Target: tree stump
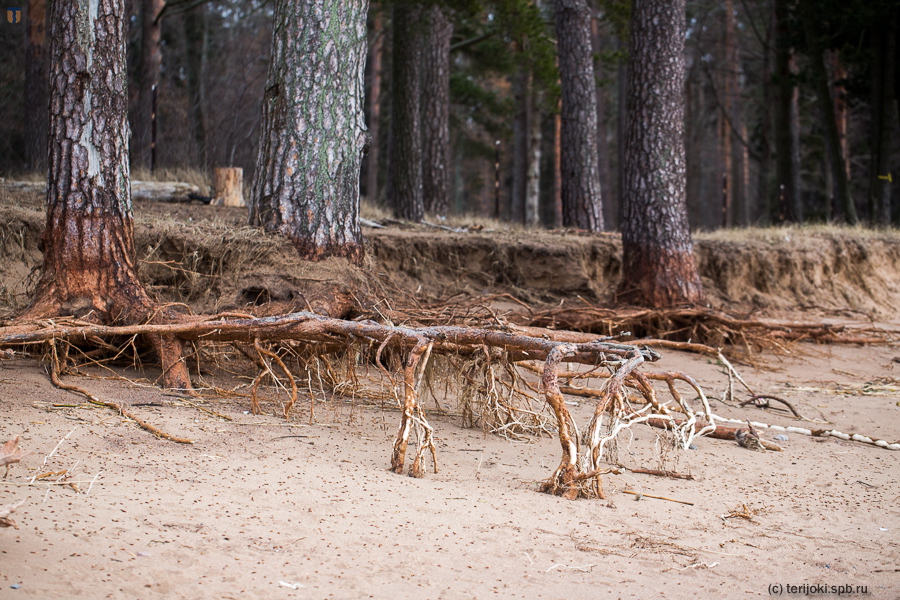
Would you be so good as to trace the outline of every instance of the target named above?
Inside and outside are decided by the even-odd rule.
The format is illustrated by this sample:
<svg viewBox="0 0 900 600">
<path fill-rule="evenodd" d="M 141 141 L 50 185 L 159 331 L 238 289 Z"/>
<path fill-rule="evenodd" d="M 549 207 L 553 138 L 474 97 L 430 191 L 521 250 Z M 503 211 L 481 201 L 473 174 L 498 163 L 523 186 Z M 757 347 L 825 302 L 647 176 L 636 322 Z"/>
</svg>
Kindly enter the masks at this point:
<svg viewBox="0 0 900 600">
<path fill-rule="evenodd" d="M 245 207 L 246 203 L 243 197 L 243 173 L 242 168 L 230 167 L 215 168 L 214 174 L 215 204 L 233 207 Z"/>
</svg>

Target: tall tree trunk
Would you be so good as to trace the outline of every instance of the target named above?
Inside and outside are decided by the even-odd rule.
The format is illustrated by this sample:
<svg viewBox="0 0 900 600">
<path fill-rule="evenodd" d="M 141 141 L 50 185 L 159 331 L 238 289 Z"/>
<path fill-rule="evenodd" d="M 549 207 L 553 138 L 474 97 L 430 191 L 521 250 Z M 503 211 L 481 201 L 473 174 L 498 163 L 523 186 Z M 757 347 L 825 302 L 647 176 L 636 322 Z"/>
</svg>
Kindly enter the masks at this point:
<svg viewBox="0 0 900 600">
<path fill-rule="evenodd" d="M 23 316 L 31 318 L 70 314 L 97 322 L 120 324 L 137 323 L 150 319 L 159 323 L 172 316 L 151 301 L 136 274 L 130 187 L 123 0 L 78 0 L 51 2 L 51 69 L 49 133 L 50 137 L 46 227 L 41 239 L 44 256 L 42 273 L 32 303 Z M 155 336 L 149 337 L 161 359 L 166 387 L 191 388 L 187 370 L 181 359 L 181 344 L 174 338 Z"/>
<path fill-rule="evenodd" d="M 733 120 L 735 115 L 734 106 L 735 98 L 737 53 L 734 37 L 733 4 L 731 0 L 724 0 L 722 30 L 723 34 L 721 51 L 722 59 L 718 88 L 721 95 L 721 108 L 719 116 L 719 131 L 722 191 L 722 227 L 732 227 L 738 220 L 735 202 L 735 178 Z"/>
<path fill-rule="evenodd" d="M 162 61 L 161 42 L 161 22 L 157 17 L 165 5 L 165 0 L 141 0 L 141 49 L 138 82 L 138 95 L 132 141 L 132 163 L 135 167 L 152 170 L 155 156 L 154 121 L 156 117 L 154 99 L 159 81 Z"/>
<path fill-rule="evenodd" d="M 541 220 L 540 215 L 540 170 L 542 151 L 542 138 L 540 113 L 535 106 L 539 104 L 540 96 L 532 89 L 532 97 L 530 119 L 528 125 L 529 129 L 528 148 L 525 188 L 525 225 L 534 227 L 539 225 Z"/>
<path fill-rule="evenodd" d="M 565 222 L 562 195 L 562 150 L 561 146 L 562 134 L 562 126 L 561 103 L 559 103 L 557 109 L 553 122 L 554 126 L 552 166 L 553 170 L 552 196 L 553 216 L 554 214 L 553 222 L 556 227 L 563 227 Z"/>
<path fill-rule="evenodd" d="M 364 254 L 358 219 L 360 162 L 367 141 L 362 108 L 364 67 L 366 52 L 366 1 L 346 0 L 315 1 L 277 0 L 271 57 L 263 105 L 260 143 L 252 190 L 250 223 L 283 234 L 292 241 L 303 259 L 316 260 L 336 256 L 360 263 Z"/>
<path fill-rule="evenodd" d="M 617 80 L 616 84 L 617 92 L 616 159 L 617 166 L 616 173 L 617 180 L 616 185 L 617 194 L 616 203 L 618 208 L 617 221 L 621 230 L 621 225 L 624 202 L 624 174 L 625 152 L 625 125 L 627 118 L 627 97 L 628 65 L 627 61 L 621 60 L 617 72 Z M 627 41 L 623 39 L 617 39 L 617 49 L 621 51 L 627 51 Z"/>
<path fill-rule="evenodd" d="M 727 110 L 723 109 L 720 113 L 718 123 L 718 142 L 720 162 L 721 200 L 721 227 L 728 228 L 734 226 L 734 201 L 732 135 L 727 120 Z"/>
<path fill-rule="evenodd" d="M 563 225 L 591 231 L 602 231 L 604 227 L 602 209 L 597 146 L 597 108 L 590 25 L 591 15 L 587 0 L 555 0 L 555 6 L 562 99 L 561 161 Z"/>
<path fill-rule="evenodd" d="M 858 220 L 852 196 L 845 162 L 841 150 L 840 139 L 828 75 L 824 60 L 824 49 L 818 27 L 817 4 L 812 0 L 800 0 L 800 9 L 804 23 L 804 28 L 810 50 L 809 56 L 814 88 L 825 130 L 825 146 L 831 173 L 835 180 L 835 204 L 843 214 L 843 218 L 850 224 L 856 224 Z"/>
<path fill-rule="evenodd" d="M 436 5 L 427 9 L 427 36 L 424 44 L 422 78 L 423 176 L 423 192 L 425 208 L 435 214 L 446 215 L 450 207 L 450 141 L 449 126 L 450 104 L 450 43 L 454 26 L 443 9 Z"/>
<path fill-rule="evenodd" d="M 368 124 L 370 139 L 370 144 L 365 158 L 366 170 L 366 193 L 368 200 L 376 203 L 379 199 L 378 191 L 380 160 L 381 93 L 382 73 L 382 64 L 384 41 L 383 16 L 379 9 L 373 16 L 373 40 L 369 48 L 368 69 L 369 74 L 368 117 Z"/>
<path fill-rule="evenodd" d="M 897 31 L 895 27 L 895 14 L 881 21 L 872 28 L 872 36 L 875 53 L 875 61 L 871 68 L 872 74 L 872 119 L 869 200 L 872 223 L 885 228 L 891 224 L 891 185 L 893 178 L 891 171 L 891 145 L 897 134 L 898 121 L 897 106 L 894 96 L 896 88 L 897 58 Z"/>
<path fill-rule="evenodd" d="M 533 97 L 531 83 L 532 79 L 530 69 L 523 65 L 513 76 L 513 87 L 516 106 L 516 112 L 513 122 L 513 143 L 512 150 L 513 158 L 511 199 L 510 197 L 511 221 L 521 224 L 525 222 L 525 210 L 528 174 L 531 150 L 531 122 L 534 118 Z"/>
<path fill-rule="evenodd" d="M 759 167 L 757 173 L 756 217 L 762 226 L 768 226 L 772 223 L 773 213 L 772 198 L 770 186 L 770 177 L 772 150 L 771 138 L 772 132 L 773 78 L 772 72 L 773 46 L 773 36 L 776 25 L 774 7 L 770 7 L 768 25 L 765 32 L 765 38 L 763 42 L 763 60 L 761 77 L 762 93 L 761 129 L 759 159 Z"/>
<path fill-rule="evenodd" d="M 774 114 L 774 133 L 776 172 L 776 196 L 778 200 L 777 214 L 779 221 L 787 220 L 798 223 L 804 221 L 800 184 L 798 91 L 792 67 L 793 60 L 788 19 L 789 15 L 789 0 L 774 0 L 776 29 L 775 73 L 776 96 Z"/>
<path fill-rule="evenodd" d="M 832 92 L 834 101 L 835 119 L 837 128 L 838 144 L 848 178 L 851 179 L 850 160 L 850 152 L 848 132 L 849 122 L 849 107 L 847 97 L 846 79 L 848 74 L 838 50 L 832 50 L 829 54 L 833 79 Z"/>
<path fill-rule="evenodd" d="M 27 16 L 27 39 L 25 61 L 26 74 L 24 95 L 25 103 L 25 152 L 28 168 L 37 171 L 44 171 L 47 165 L 48 121 L 48 93 L 49 79 L 46 30 L 47 26 L 47 0 L 29 0 Z"/>
<path fill-rule="evenodd" d="M 602 204 L 605 226 L 611 230 L 617 229 L 619 212 L 617 187 L 612 176 L 609 137 L 609 125 L 607 117 L 607 111 L 610 104 L 609 97 L 606 87 L 600 84 L 600 80 L 605 79 L 606 73 L 601 73 L 601 65 L 599 60 L 595 60 L 594 65 L 597 82 L 596 92 L 597 108 L 597 132 L 598 172 L 601 183 L 605 190 Z M 592 14 L 591 25 L 592 50 L 594 57 L 599 57 L 604 49 L 602 41 L 604 36 L 601 34 L 598 17 Z"/>
<path fill-rule="evenodd" d="M 418 222 L 424 218 L 421 106 L 421 56 L 423 45 L 421 40 L 422 8 L 402 2 L 396 2 L 393 11 L 392 74 L 392 104 L 390 129 L 390 162 L 388 172 L 387 195 L 398 218 Z"/>
<path fill-rule="evenodd" d="M 736 34 L 734 0 L 724 0 L 724 39 L 725 71 L 724 106 L 728 127 L 730 171 L 728 173 L 733 211 L 732 224 L 747 227 L 750 223 L 750 201 L 748 191 L 748 166 L 749 162 L 745 119 L 743 113 L 743 101 L 740 76 L 742 71 L 738 41 Z"/>
<path fill-rule="evenodd" d="M 632 0 L 629 60 L 628 113 L 625 132 L 624 197 L 622 230 L 623 260 L 622 278 L 617 294 L 618 301 L 655 307 L 703 303 L 705 299 L 695 261 L 686 208 L 685 148 L 684 144 L 685 0 Z"/>
<path fill-rule="evenodd" d="M 206 120 L 206 109 L 207 105 L 204 81 L 204 68 L 206 60 L 208 36 L 207 27 L 206 8 L 205 4 L 200 4 L 185 13 L 184 18 L 185 39 L 187 48 L 185 57 L 186 81 L 190 106 L 191 125 L 193 137 L 199 157 L 199 167 L 207 172 L 210 166 L 209 161 L 208 142 Z"/>
</svg>

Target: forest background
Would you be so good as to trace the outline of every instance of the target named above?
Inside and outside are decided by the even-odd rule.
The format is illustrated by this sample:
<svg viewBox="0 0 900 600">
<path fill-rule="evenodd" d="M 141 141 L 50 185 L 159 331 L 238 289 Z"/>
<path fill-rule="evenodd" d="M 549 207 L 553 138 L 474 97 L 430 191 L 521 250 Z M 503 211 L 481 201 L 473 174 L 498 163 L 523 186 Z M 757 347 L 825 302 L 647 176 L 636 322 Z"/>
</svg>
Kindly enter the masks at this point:
<svg viewBox="0 0 900 600">
<path fill-rule="evenodd" d="M 890 169 L 900 155 L 898 136 L 898 3 L 894 1 L 727 0 L 687 2 L 685 109 L 688 214 L 694 230 L 793 222 L 845 221 L 884 225 L 900 222 L 896 185 Z M 420 1 L 413 44 L 394 45 L 393 3 L 372 3 L 369 10 L 365 113 L 371 141 L 361 174 L 361 194 L 372 204 L 391 206 L 386 190 L 389 167 L 394 65 L 398 48 L 411 54 L 402 60 L 431 65 L 435 48 L 449 51 L 449 97 L 428 92 L 428 77 L 422 74 L 423 96 L 449 104 L 449 148 L 444 185 L 446 200 L 429 191 L 429 167 L 424 167 L 426 208 L 436 217 L 463 213 L 549 227 L 562 226 L 560 191 L 560 93 L 553 3 L 539 0 L 466 1 L 435 4 Z M 274 2 L 263 0 L 128 0 L 128 62 L 132 168 L 136 179 L 178 174 L 207 183 L 213 167 L 241 166 L 245 183 L 253 180 L 271 42 Z M 27 171 L 45 172 L 47 112 L 33 108 L 46 105 L 45 71 L 49 53 L 46 0 L 29 0 L 20 23 L 2 22 L 0 41 L 0 175 L 17 178 Z M 618 228 L 623 144 L 629 3 L 621 0 L 595 0 L 591 20 L 597 101 L 597 148 L 605 228 Z M 829 144 L 839 148 L 840 161 L 829 159 Z"/>
</svg>

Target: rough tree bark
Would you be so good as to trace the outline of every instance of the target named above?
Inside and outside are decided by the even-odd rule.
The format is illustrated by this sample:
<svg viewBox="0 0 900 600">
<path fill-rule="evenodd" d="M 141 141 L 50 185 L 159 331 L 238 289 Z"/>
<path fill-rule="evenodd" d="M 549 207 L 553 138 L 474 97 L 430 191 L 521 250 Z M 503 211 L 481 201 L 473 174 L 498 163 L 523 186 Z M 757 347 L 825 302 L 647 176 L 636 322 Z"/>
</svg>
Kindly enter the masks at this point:
<svg viewBox="0 0 900 600">
<path fill-rule="evenodd" d="M 561 129 L 561 189 L 563 209 L 563 226 L 600 232 L 604 227 L 602 211 L 597 144 L 597 108 L 590 25 L 591 13 L 587 0 L 555 0 L 555 7 L 562 100 Z"/>
<path fill-rule="evenodd" d="M 427 34 L 423 58 L 422 81 L 423 173 L 423 197 L 426 210 L 439 215 L 446 215 L 450 207 L 450 141 L 449 124 L 450 102 L 450 43 L 454 27 L 443 8 L 435 5 L 427 10 Z"/>
<path fill-rule="evenodd" d="M 803 222 L 803 207 L 800 192 L 799 117 L 799 106 L 798 91 L 792 67 L 793 55 L 790 39 L 789 19 L 789 0 L 774 0 L 774 7 L 776 26 L 775 74 L 777 91 L 774 111 L 776 176 L 776 193 L 779 200 L 778 213 L 778 221 Z"/>
<path fill-rule="evenodd" d="M 155 103 L 154 99 L 159 81 L 162 61 L 161 42 L 161 21 L 156 19 L 165 5 L 165 0 L 141 0 L 141 49 L 138 79 L 138 96 L 136 109 L 133 121 L 132 154 L 133 158 L 132 166 L 150 170 L 154 169 L 155 153 L 155 141 L 153 133 L 155 116 Z"/>
<path fill-rule="evenodd" d="M 42 172 L 47 166 L 47 146 L 48 124 L 47 118 L 48 96 L 48 66 L 46 29 L 47 25 L 47 0 L 30 0 L 28 4 L 27 19 L 27 37 L 25 67 L 26 71 L 25 82 L 25 152 L 28 168 Z"/>
<path fill-rule="evenodd" d="M 324 2 L 279 0 L 276 6 L 271 60 L 263 103 L 260 143 L 251 196 L 250 223 L 284 235 L 290 239 L 303 259 L 320 260 L 329 257 L 345 257 L 355 263 L 362 262 L 363 248 L 358 219 L 360 163 L 367 140 L 362 110 L 364 65 L 366 53 L 366 1 L 329 0 Z"/>
<path fill-rule="evenodd" d="M 623 253 L 623 277 L 616 296 L 619 301 L 656 307 L 703 303 L 704 296 L 695 261 L 687 216 L 685 193 L 684 100 L 683 87 L 685 68 L 684 48 L 685 0 L 634 0 L 632 6 L 625 148 L 622 233 Z"/>
<path fill-rule="evenodd" d="M 422 7 L 406 2 L 396 2 L 393 11 L 392 76 L 391 80 L 392 94 L 387 195 L 397 217 L 415 222 L 421 221 L 424 217 L 421 104 L 421 55 L 423 48 L 421 40 Z"/>
<path fill-rule="evenodd" d="M 169 321 L 175 316 L 151 300 L 136 276 L 129 166 L 124 24 L 124 0 L 81 0 L 51 3 L 51 64 L 49 133 L 50 137 L 46 227 L 41 239 L 44 256 L 42 273 L 31 304 L 21 317 L 27 319 L 69 314 L 100 323 L 124 324 Z M 189 373 L 181 359 L 181 342 L 171 336 L 151 335 L 149 340 L 159 355 L 164 371 L 163 383 L 168 387 L 190 389 Z"/>
</svg>

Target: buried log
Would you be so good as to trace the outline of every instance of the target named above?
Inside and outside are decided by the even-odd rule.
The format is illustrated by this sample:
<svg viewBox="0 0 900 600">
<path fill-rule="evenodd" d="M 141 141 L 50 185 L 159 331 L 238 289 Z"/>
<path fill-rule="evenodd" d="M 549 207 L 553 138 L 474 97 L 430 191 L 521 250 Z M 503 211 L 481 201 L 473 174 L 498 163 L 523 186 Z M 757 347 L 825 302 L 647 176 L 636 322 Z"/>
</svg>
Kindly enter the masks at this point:
<svg viewBox="0 0 900 600">
<path fill-rule="evenodd" d="M 431 354 L 467 355 L 489 348 L 504 354 L 507 361 L 544 361 L 542 376 L 544 397 L 554 414 L 563 457 L 560 463 L 542 490 L 568 498 L 604 496 L 600 476 L 608 471 L 600 466 L 604 448 L 629 426 L 652 419 L 668 420 L 679 445 L 687 447 L 693 438 L 714 429 L 713 425 L 696 428 L 696 413 L 675 389 L 675 380 L 687 382 L 702 400 L 707 423 L 713 419 L 703 392 L 692 378 L 678 373 L 642 374 L 637 369 L 645 362 L 658 360 L 661 356 L 650 349 L 612 342 L 602 338 L 583 343 L 563 343 L 497 329 L 439 326 L 417 328 L 385 325 L 371 321 L 349 321 L 303 312 L 277 316 L 260 318 L 228 317 L 186 317 L 182 323 L 108 326 L 70 320 L 38 323 L 23 323 L 0 328 L 0 347 L 41 343 L 63 338 L 73 343 L 114 336 L 166 336 L 182 341 L 240 341 L 252 343 L 261 357 L 275 359 L 271 353 L 262 352 L 261 342 L 287 341 L 348 347 L 363 344 L 377 349 L 376 366 L 387 372 L 379 359 L 386 348 L 406 352 L 400 396 L 401 417 L 391 456 L 391 470 L 400 474 L 404 469 L 410 437 L 415 430 L 419 441 L 409 474 L 420 478 L 424 473 L 425 453 L 430 452 L 437 470 L 433 431 L 418 400 L 426 366 Z M 586 431 L 586 450 L 582 451 L 579 431 L 565 404 L 559 386 L 559 367 L 563 362 L 590 365 L 596 370 L 604 367 L 611 373 L 601 386 L 594 416 Z M 677 406 L 671 407 L 659 401 L 649 379 L 664 379 Z M 278 367 L 293 379 L 283 362 Z M 628 390 L 641 396 L 633 401 Z M 672 414 L 681 413 L 685 418 L 677 420 Z M 292 385 L 292 402 L 296 397 L 296 388 Z M 266 371 L 274 377 L 274 372 L 267 366 Z"/>
</svg>

